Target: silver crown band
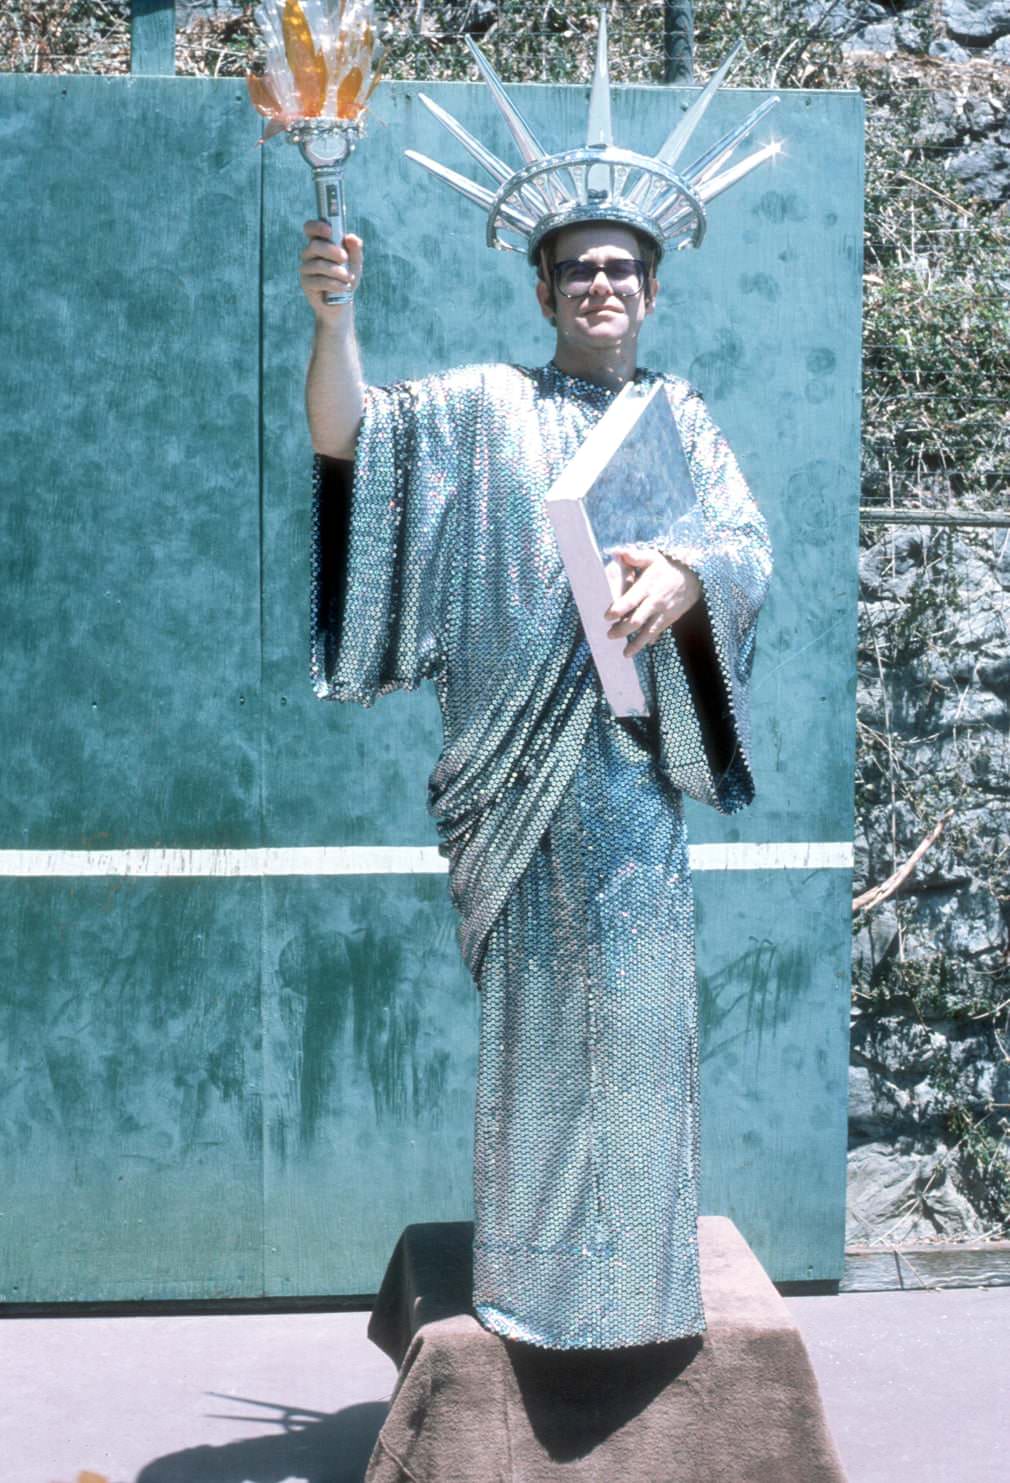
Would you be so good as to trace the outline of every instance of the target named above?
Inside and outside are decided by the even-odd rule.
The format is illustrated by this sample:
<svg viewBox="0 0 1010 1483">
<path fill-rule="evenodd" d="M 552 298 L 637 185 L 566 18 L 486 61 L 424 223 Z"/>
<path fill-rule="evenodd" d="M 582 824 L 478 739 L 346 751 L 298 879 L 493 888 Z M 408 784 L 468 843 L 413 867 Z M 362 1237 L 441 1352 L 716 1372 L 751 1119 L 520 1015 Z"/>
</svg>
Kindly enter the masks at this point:
<svg viewBox="0 0 1010 1483">
<path fill-rule="evenodd" d="M 665 237 L 656 229 L 661 212 L 654 207 L 648 212 L 636 206 L 630 198 L 621 194 L 631 172 L 640 172 L 652 183 L 658 182 L 664 194 L 658 200 L 678 203 L 681 214 L 690 215 L 690 225 L 679 226 L 677 245 L 699 246 L 705 234 L 707 221 L 703 204 L 677 172 L 655 159 L 619 147 L 594 145 L 567 151 L 529 165 L 512 175 L 500 188 L 489 209 L 486 234 L 487 246 L 507 250 L 521 250 L 500 237 L 500 230 L 516 230 L 502 213 L 504 207 L 514 219 L 517 204 L 511 199 L 546 174 L 570 178 L 573 188 L 567 200 L 555 209 L 546 211 L 531 227 L 526 248 L 530 263 L 535 264 L 541 243 L 547 235 L 566 226 L 588 221 L 606 220 L 629 226 L 647 235 L 661 256 Z"/>
</svg>

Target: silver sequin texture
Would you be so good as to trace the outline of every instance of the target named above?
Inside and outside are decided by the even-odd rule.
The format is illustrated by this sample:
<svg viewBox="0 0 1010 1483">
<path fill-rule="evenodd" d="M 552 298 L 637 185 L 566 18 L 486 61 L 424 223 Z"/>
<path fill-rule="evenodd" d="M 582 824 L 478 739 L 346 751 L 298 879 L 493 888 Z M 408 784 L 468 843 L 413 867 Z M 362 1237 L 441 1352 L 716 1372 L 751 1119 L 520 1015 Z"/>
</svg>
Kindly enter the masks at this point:
<svg viewBox="0 0 1010 1483">
<path fill-rule="evenodd" d="M 486 1327 L 503 1336 L 559 1349 L 605 1349 L 683 1337 L 703 1331 L 696 1234 L 698 1178 L 698 1044 L 692 897 L 681 792 L 730 813 L 752 799 L 746 714 L 756 619 L 771 569 L 767 532 L 730 451 L 695 391 L 678 378 L 663 377 L 700 499 L 700 556 L 691 561 L 702 583 L 712 657 L 702 685 L 731 741 L 717 769 L 694 700 L 700 686 L 671 630 L 648 651 L 644 670 L 655 716 L 648 721 L 615 721 L 602 697 L 543 503 L 548 488 L 614 394 L 556 370 L 485 364 L 369 391 L 357 447 L 342 627 L 315 604 L 313 679 L 319 696 L 369 705 L 385 691 L 435 681 L 446 741 L 429 786 L 429 802 L 448 860 L 462 948 L 482 994 L 475 1134 L 475 1312 Z M 654 535 L 660 548 L 677 543 L 673 529 Z M 316 576 L 328 557 L 316 541 Z"/>
</svg>

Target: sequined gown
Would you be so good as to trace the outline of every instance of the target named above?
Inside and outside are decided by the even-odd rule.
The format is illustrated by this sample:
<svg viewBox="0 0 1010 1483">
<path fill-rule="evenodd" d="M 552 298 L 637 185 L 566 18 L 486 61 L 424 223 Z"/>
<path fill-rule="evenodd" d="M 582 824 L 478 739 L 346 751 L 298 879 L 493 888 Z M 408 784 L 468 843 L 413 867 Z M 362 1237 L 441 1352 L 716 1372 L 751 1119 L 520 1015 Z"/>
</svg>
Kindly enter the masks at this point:
<svg viewBox="0 0 1010 1483">
<path fill-rule="evenodd" d="M 486 364 L 369 391 L 356 449 L 353 496 L 343 529 L 326 508 L 325 479 L 317 477 L 313 675 L 319 696 L 370 705 L 382 693 L 433 680 L 444 720 L 444 748 L 429 783 L 429 802 L 448 861 L 462 949 L 481 994 L 481 1026 L 475 1126 L 474 1305 L 482 1325 L 502 1336 L 557 1349 L 609 1349 L 703 1332 L 696 1234 L 698 1175 L 698 1052 L 692 897 L 681 792 L 729 812 L 751 801 L 746 703 L 756 620 L 771 566 L 766 530 L 727 445 L 687 383 L 663 377 L 701 504 L 693 526 L 656 530 L 657 545 L 692 544 L 705 600 L 646 652 L 642 676 L 654 711 L 648 721 L 614 720 L 602 696 L 545 509 L 543 496 L 614 394 L 550 366 L 538 370 Z"/>
</svg>

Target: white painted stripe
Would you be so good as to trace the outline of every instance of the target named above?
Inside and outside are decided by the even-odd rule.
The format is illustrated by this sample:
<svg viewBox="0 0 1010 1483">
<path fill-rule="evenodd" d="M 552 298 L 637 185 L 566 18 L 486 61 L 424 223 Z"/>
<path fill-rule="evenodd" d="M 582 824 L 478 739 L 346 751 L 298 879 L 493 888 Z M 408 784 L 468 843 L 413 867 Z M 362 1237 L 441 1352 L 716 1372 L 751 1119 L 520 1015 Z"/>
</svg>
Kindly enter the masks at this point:
<svg viewBox="0 0 1010 1483">
<path fill-rule="evenodd" d="M 690 845 L 689 850 L 690 865 L 693 871 L 744 870 L 788 870 L 851 869 L 854 862 L 853 842 L 835 842 L 787 842 L 712 844 Z"/>
<path fill-rule="evenodd" d="M 435 848 L 415 846 L 389 847 L 342 847 L 214 849 L 132 849 L 101 851 L 0 851 L 0 876 L 45 876 L 218 877 L 443 874 L 448 865 Z"/>
<path fill-rule="evenodd" d="M 410 875 L 446 873 L 447 863 L 433 846 L 359 846 L 226 849 L 139 849 L 74 851 L 70 850 L 0 850 L 0 877 L 126 877 L 159 878 L 378 875 Z M 829 843 L 748 843 L 691 845 L 690 866 L 696 871 L 849 869 L 853 865 L 853 846 L 847 842 Z"/>
</svg>

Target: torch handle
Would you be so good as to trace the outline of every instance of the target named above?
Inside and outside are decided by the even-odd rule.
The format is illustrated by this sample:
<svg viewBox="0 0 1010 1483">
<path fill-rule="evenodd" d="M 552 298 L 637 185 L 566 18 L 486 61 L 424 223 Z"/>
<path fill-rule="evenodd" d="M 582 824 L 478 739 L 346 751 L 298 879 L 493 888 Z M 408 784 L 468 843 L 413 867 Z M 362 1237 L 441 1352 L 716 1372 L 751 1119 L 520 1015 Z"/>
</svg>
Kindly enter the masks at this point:
<svg viewBox="0 0 1010 1483">
<path fill-rule="evenodd" d="M 342 244 L 346 231 L 345 203 L 342 171 L 329 167 L 321 169 L 315 167 L 313 171 L 318 217 L 330 221 L 332 232 L 332 241 Z M 353 291 L 325 292 L 323 302 L 329 306 L 350 302 L 353 297 Z"/>
</svg>

